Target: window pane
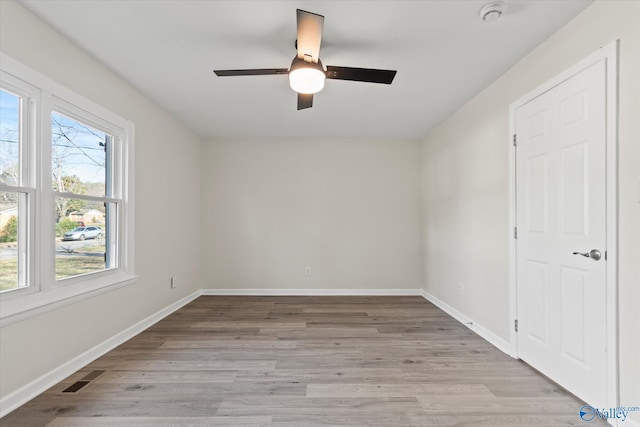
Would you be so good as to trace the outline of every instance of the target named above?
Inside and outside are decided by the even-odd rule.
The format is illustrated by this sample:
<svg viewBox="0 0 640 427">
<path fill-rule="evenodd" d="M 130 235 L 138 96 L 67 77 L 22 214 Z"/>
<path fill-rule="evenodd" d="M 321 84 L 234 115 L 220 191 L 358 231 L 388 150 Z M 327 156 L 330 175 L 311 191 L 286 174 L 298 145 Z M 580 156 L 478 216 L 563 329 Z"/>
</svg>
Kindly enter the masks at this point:
<svg viewBox="0 0 640 427">
<path fill-rule="evenodd" d="M 84 194 L 103 197 L 108 195 L 107 168 L 107 149 L 113 139 L 108 135 L 92 127 L 55 112 L 51 115 L 52 121 L 52 179 L 54 191 Z M 69 212 L 58 211 L 57 216 L 67 216 Z"/>
<path fill-rule="evenodd" d="M 19 235 L 18 220 L 19 216 L 18 201 L 18 194 L 11 192 L 0 192 L 0 292 L 19 288 L 19 273 L 20 269 L 19 262 Z"/>
<path fill-rule="evenodd" d="M 112 227 L 105 209 L 105 203 L 56 197 L 56 207 L 63 206 L 62 211 L 70 211 L 68 215 L 57 218 L 55 247 L 56 253 L 56 280 L 104 270 L 108 268 L 114 267 L 110 261 L 112 250 L 106 243 L 110 240 Z"/>
<path fill-rule="evenodd" d="M 20 97 L 0 89 L 0 182 L 9 185 L 19 185 L 19 159 L 20 157 L 19 148 Z"/>
</svg>

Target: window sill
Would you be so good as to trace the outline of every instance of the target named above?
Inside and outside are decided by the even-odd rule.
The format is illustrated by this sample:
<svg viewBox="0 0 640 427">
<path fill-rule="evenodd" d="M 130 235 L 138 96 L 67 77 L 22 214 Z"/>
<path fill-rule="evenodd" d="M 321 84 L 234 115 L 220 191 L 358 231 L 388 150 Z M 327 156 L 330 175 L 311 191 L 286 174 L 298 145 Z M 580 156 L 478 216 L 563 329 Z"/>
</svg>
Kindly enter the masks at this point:
<svg viewBox="0 0 640 427">
<path fill-rule="evenodd" d="M 0 301 L 0 328 L 19 321 L 56 309 L 126 286 L 135 282 L 139 276 L 118 272 L 106 275 L 98 279 L 94 278 L 55 288 L 45 292 L 39 292 L 16 298 L 5 298 Z"/>
</svg>

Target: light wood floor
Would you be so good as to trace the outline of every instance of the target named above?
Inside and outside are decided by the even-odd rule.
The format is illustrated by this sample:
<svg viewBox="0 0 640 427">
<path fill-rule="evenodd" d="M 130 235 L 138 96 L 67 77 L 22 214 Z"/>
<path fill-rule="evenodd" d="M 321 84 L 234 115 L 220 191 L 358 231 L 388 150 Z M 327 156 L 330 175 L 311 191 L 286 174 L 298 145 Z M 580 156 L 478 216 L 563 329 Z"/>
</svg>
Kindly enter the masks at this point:
<svg viewBox="0 0 640 427">
<path fill-rule="evenodd" d="M 577 415 L 582 403 L 523 363 L 508 357 L 421 297 L 201 297 L 0 420 L 0 426 L 248 426 L 500 426 L 571 426 L 584 424 Z M 595 419 L 589 426 L 607 425 Z"/>
</svg>

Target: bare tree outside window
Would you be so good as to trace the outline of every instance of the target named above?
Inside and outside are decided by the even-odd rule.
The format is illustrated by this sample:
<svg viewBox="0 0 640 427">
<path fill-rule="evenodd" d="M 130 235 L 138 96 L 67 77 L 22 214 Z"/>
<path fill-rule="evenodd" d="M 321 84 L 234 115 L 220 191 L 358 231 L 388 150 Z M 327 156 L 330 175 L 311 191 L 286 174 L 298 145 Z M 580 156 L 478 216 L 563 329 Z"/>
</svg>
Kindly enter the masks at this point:
<svg viewBox="0 0 640 427">
<path fill-rule="evenodd" d="M 102 197 L 106 196 L 106 145 L 111 138 L 103 132 L 54 112 L 51 117 L 52 121 L 52 189 L 57 192 L 81 195 L 85 194 Z M 72 213 L 81 211 L 85 209 L 104 211 L 104 206 L 76 199 L 62 199 L 58 198 L 56 204 L 56 222 Z"/>
<path fill-rule="evenodd" d="M 107 250 L 106 241 L 109 232 L 107 221 L 109 203 L 97 198 L 106 198 L 109 185 L 107 178 L 108 148 L 112 140 L 111 136 L 88 125 L 54 111 L 51 116 L 52 148 L 52 189 L 59 197 L 55 197 L 57 242 L 56 243 L 56 278 L 59 279 L 104 270 L 107 266 Z"/>
<path fill-rule="evenodd" d="M 0 93 L 0 183 L 13 186 L 19 185 L 19 163 L 20 153 L 19 140 L 20 136 L 19 131 L 20 97 L 3 90 Z M 5 193 L 0 200 L 0 211 L 3 210 L 3 204 L 13 204 L 17 201 L 12 197 L 11 193 Z"/>
<path fill-rule="evenodd" d="M 20 207 L 18 203 L 19 193 L 11 190 L 20 185 L 20 115 L 21 101 L 20 97 L 2 89 L 0 95 L 0 183 L 6 191 L 0 191 L 0 291 L 16 289 L 20 286 L 19 272 L 24 268 L 18 264 L 19 255 L 18 246 L 25 243 L 19 241 L 19 229 Z"/>
</svg>

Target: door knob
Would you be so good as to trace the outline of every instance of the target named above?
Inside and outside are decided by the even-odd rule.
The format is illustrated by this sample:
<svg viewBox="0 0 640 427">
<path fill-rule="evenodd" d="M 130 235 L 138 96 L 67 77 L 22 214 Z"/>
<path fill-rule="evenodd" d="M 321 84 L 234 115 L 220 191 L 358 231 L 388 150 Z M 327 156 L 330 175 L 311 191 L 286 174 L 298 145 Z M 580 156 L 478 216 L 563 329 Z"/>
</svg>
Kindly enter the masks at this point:
<svg viewBox="0 0 640 427">
<path fill-rule="evenodd" d="M 600 260 L 602 257 L 602 255 L 600 251 L 596 249 L 593 249 L 589 252 L 584 252 L 586 253 L 578 252 L 573 252 L 573 255 L 581 255 L 588 258 L 591 258 L 596 261 Z"/>
</svg>

